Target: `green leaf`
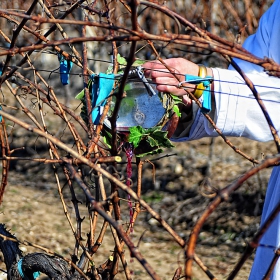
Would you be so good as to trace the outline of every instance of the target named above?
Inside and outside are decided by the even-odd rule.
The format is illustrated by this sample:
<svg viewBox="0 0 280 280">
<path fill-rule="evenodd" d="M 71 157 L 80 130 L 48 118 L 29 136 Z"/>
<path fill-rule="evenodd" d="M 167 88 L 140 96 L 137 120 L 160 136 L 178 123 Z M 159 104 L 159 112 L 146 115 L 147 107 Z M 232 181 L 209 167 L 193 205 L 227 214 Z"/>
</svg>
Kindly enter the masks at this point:
<svg viewBox="0 0 280 280">
<path fill-rule="evenodd" d="M 133 144 L 134 147 L 138 147 L 139 143 L 142 139 L 144 136 L 145 132 L 144 128 L 143 128 L 140 126 L 136 126 L 129 128 L 129 130 L 130 132 L 128 141 Z"/>
<path fill-rule="evenodd" d="M 163 152 L 163 149 L 159 148 L 158 149 L 152 150 L 144 153 L 138 154 L 137 153 L 136 157 L 145 157 L 143 156 L 158 154 Z"/>
<path fill-rule="evenodd" d="M 113 66 L 111 65 L 109 66 L 108 67 L 106 71 L 106 74 L 112 74 L 113 72 Z"/>
<path fill-rule="evenodd" d="M 145 60 L 136 59 L 132 65 L 133 66 L 135 67 L 143 65 L 145 62 Z"/>
<path fill-rule="evenodd" d="M 129 129 L 130 133 L 128 141 L 133 144 L 136 154 L 134 154 L 138 157 L 142 157 L 147 155 L 151 155 L 160 153 L 163 151 L 162 148 L 169 148 L 174 147 L 170 140 L 167 137 L 167 133 L 166 131 L 162 131 L 160 126 L 147 129 L 145 129 L 140 126 L 136 126 Z"/>
<path fill-rule="evenodd" d="M 167 138 L 167 132 L 165 131 L 159 130 L 155 130 L 150 136 L 154 138 L 154 140 L 158 142 L 158 146 L 161 147 L 169 148 L 174 147 L 174 146 L 171 141 Z"/>
<path fill-rule="evenodd" d="M 123 57 L 118 53 L 117 56 L 117 61 L 120 65 L 125 66 L 127 65 L 127 62 L 125 58 Z"/>
<path fill-rule="evenodd" d="M 158 131 L 161 131 L 161 126 L 156 126 L 151 128 L 145 129 L 145 132 L 148 134 L 152 134 Z"/>
<path fill-rule="evenodd" d="M 80 91 L 75 97 L 75 99 L 80 100 L 82 100 L 84 97 L 84 89 Z M 92 80 L 90 79 L 88 83 L 88 87 L 89 89 L 92 83 Z"/>
<path fill-rule="evenodd" d="M 80 91 L 75 97 L 75 99 L 80 100 L 82 100 L 84 96 L 84 89 Z"/>
<path fill-rule="evenodd" d="M 181 104 L 182 103 L 182 99 L 180 97 L 173 94 L 170 94 L 174 102 L 174 104 Z"/>
<path fill-rule="evenodd" d="M 146 140 L 150 145 L 152 147 L 158 147 L 159 145 L 159 141 L 158 143 L 157 139 L 153 138 L 152 136 L 148 136 Z"/>
<path fill-rule="evenodd" d="M 174 113 L 179 117 L 181 117 L 181 113 L 179 108 L 178 105 L 174 105 L 173 108 Z"/>
<path fill-rule="evenodd" d="M 109 148 L 111 149 L 112 148 L 110 143 L 111 141 L 111 137 L 108 137 L 108 135 L 104 135 L 103 138 L 104 145 L 105 143 L 108 147 Z"/>
</svg>

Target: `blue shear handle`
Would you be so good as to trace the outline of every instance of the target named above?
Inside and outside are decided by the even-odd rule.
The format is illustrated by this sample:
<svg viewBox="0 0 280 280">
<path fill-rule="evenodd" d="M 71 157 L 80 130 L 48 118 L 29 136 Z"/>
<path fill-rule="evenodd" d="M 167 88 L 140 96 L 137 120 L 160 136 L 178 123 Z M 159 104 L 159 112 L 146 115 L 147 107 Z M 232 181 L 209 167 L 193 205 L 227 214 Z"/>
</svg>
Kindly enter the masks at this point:
<svg viewBox="0 0 280 280">
<path fill-rule="evenodd" d="M 186 81 L 188 83 L 194 84 L 198 84 L 203 83 L 203 85 L 205 88 L 203 92 L 203 98 L 201 112 L 206 114 L 210 112 L 211 110 L 211 88 L 210 90 L 212 79 L 213 81 L 213 77 L 209 76 L 207 76 L 204 78 L 192 75 L 185 75 Z"/>
<path fill-rule="evenodd" d="M 210 112 L 211 112 L 211 96 L 210 83 L 209 86 L 208 84 L 204 90 L 203 95 L 203 100 L 202 105 L 201 112 L 207 114 Z"/>
</svg>

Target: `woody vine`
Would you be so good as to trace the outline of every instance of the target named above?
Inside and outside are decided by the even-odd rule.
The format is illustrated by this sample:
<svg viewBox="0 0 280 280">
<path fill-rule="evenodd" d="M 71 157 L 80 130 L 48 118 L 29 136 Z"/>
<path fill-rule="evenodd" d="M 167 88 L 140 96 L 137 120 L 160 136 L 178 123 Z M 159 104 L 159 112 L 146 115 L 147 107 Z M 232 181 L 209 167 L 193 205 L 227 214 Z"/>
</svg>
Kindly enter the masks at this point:
<svg viewBox="0 0 280 280">
<path fill-rule="evenodd" d="M 0 115 L 2 116 L 0 138 L 2 154 L 2 173 L 0 199 L 5 201 L 5 189 L 9 187 L 9 167 L 13 161 L 27 160 L 50 165 L 64 212 L 75 238 L 74 251 L 71 260 L 62 256 L 55 256 L 65 260 L 64 266 L 71 265 L 67 270 L 71 276 L 86 279 L 112 279 L 123 269 L 126 279 L 133 279 L 127 260 L 124 255 L 125 246 L 152 279 L 160 279 L 155 268 L 151 267 L 131 237 L 133 227 L 142 211 L 148 212 L 172 237 L 185 253 L 183 269 L 180 265 L 175 269 L 173 279 L 191 279 L 194 260 L 205 274 L 205 279 L 215 279 L 215 277 L 203 263 L 195 252 L 199 232 L 207 219 L 217 207 L 249 178 L 263 169 L 278 164 L 279 154 L 261 163 L 237 148 L 219 130 L 208 114 L 204 116 L 223 139 L 235 152 L 257 165 L 228 186 L 214 193 L 214 198 L 197 221 L 188 240 L 184 240 L 142 197 L 142 173 L 144 163 L 149 162 L 148 156 L 162 151 L 173 146 L 162 126 L 145 128 L 140 125 L 131 127 L 127 133 L 120 133 L 117 126 L 119 113 L 124 99 L 125 87 L 132 70 L 147 59 L 161 59 L 170 54 L 175 55 L 206 56 L 209 60 L 212 55 L 223 59 L 224 63 L 231 62 L 233 57 L 240 58 L 262 66 L 269 74 L 279 77 L 280 66 L 271 60 L 258 58 L 245 51 L 235 38 L 228 40 L 208 31 L 203 24 L 202 17 L 190 19 L 176 12 L 174 7 L 160 1 L 85 1 L 81 0 L 61 4 L 51 1 L 34 0 L 17 2 L 22 5 L 24 12 L 19 11 L 7 1 L 3 2 L 0 11 L 1 24 L 0 35 L 3 46 L 0 50 L 0 57 L 2 61 L 0 82 L 2 94 Z M 25 159 L 15 155 L 15 151 L 22 147 L 12 147 L 14 132 L 21 129 L 32 134 L 34 138 L 44 141 L 47 153 L 36 157 Z M 95 77 L 101 74 L 112 75 L 114 84 L 106 97 L 100 102 L 93 103 L 94 95 Z M 115 243 L 111 255 L 98 264 L 94 262 L 109 226 Z M 86 241 L 81 239 L 83 220 L 80 214 L 79 200 L 74 186 L 79 186 L 86 202 L 89 224 Z M 179 107 L 181 100 L 172 96 L 159 96 L 165 107 L 165 97 L 169 99 L 167 110 L 169 119 L 173 115 L 180 117 Z M 233 279 L 261 237 L 261 230 L 249 244 L 249 248 L 234 269 L 228 279 Z M 74 96 L 69 96 L 65 103 L 60 92 L 66 92 L 74 78 L 80 88 L 75 92 L 79 105 L 72 106 L 66 103 L 74 102 Z M 63 184 L 68 188 L 75 211 L 76 225 L 71 221 L 62 189 Z M 137 183 L 131 185 L 131 169 L 127 169 L 124 181 L 117 170 L 122 160 L 137 172 Z M 149 24 L 144 24 L 145 20 L 155 20 L 157 15 L 165 19 L 168 30 L 160 27 L 162 20 L 156 33 Z M 122 204 L 121 190 L 126 193 L 129 206 L 129 220 L 123 223 L 122 216 L 127 216 L 127 205 Z M 279 153 L 279 138 L 267 115 L 267 120 L 273 133 L 276 147 Z M 257 98 L 254 87 L 241 71 L 237 68 Z M 133 144 L 133 151 L 136 156 L 134 163 L 126 142 Z M 103 109 L 98 112 L 98 118 L 93 119 L 92 114 L 101 103 Z M 52 113 L 56 118 L 55 125 L 47 118 Z M 102 220 L 102 226 L 100 230 L 96 227 L 99 216 Z M 248 20 L 249 30 L 254 28 L 253 24 L 254 20 Z M 17 263 L 13 262 L 9 268 L 13 272 Z M 238 37 L 243 35 L 244 29 L 240 26 Z M 16 243 L 21 242 L 9 236 L 9 240 Z M 192 96 L 200 108 L 200 101 Z M 128 159 L 121 159 L 124 151 Z M 8 239 L 1 233 L 1 241 Z M 238 22 L 238 18 L 234 12 L 232 16 Z M 44 248 L 42 249 L 50 255 L 54 255 Z M 3 28 L 7 24 L 10 28 Z"/>
</svg>

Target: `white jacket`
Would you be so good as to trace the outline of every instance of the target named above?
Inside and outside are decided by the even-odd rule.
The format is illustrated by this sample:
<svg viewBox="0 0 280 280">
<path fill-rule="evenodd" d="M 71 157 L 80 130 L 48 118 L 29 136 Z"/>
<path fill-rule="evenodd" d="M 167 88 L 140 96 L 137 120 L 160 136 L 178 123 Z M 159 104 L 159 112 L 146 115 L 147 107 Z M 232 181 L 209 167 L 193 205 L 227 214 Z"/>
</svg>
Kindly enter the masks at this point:
<svg viewBox="0 0 280 280">
<path fill-rule="evenodd" d="M 227 136 L 231 136 L 244 137 L 260 141 L 273 140 L 270 130 L 261 110 L 252 93 L 238 73 L 234 70 L 213 69 L 214 77 L 215 107 L 212 116 L 218 128 Z M 247 38 L 243 46 L 250 52 L 259 57 L 270 57 L 280 65 L 280 0 L 276 0 L 273 4 L 262 17 L 257 32 L 253 35 Z M 280 132 L 280 78 L 270 77 L 264 72 L 262 67 L 240 60 L 235 60 L 241 68 L 252 81 L 264 102 L 268 112 L 277 131 Z M 274 255 L 274 250 L 280 246 L 280 218 L 278 214 L 277 218 L 261 240 L 261 245 L 266 245 L 258 247 L 249 280 L 259 280 L 263 278 Z M 172 140 L 177 141 L 186 141 L 198 139 L 207 136 L 217 136 L 216 132 L 210 125 L 195 104 L 193 107 L 194 115 L 194 121 L 190 124 L 180 125 Z M 262 217 L 262 222 L 265 221 L 272 210 L 280 200 L 280 166 L 274 168 L 268 185 Z M 278 260 L 271 279 L 276 280 L 280 280 L 280 260 Z"/>
</svg>

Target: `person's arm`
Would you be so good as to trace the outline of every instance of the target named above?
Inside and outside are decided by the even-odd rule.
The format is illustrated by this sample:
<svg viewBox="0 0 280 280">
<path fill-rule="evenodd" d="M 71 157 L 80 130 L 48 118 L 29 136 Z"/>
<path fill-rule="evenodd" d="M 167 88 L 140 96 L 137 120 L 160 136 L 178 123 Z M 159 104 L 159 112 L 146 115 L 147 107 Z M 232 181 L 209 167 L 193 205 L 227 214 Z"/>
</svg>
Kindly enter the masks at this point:
<svg viewBox="0 0 280 280">
<path fill-rule="evenodd" d="M 235 70 L 213 69 L 214 76 L 215 98 L 215 106 L 216 110 L 215 115 L 215 122 L 218 128 L 227 136 L 244 137 L 260 141 L 268 141 L 273 139 L 269 127 L 260 107 L 252 93 L 239 74 Z M 280 123 L 279 119 L 280 105 L 280 79 L 275 77 L 268 76 L 266 73 L 260 72 L 254 72 L 245 74 L 252 81 L 261 97 L 273 123 L 277 131 L 280 131 Z M 207 135 L 212 136 L 217 136 L 216 132 L 206 124 L 204 125 Z"/>
<path fill-rule="evenodd" d="M 145 72 L 146 77 L 151 78 L 156 85 L 158 91 L 164 92 L 168 92 L 178 96 L 182 96 L 182 104 L 180 107 L 181 113 L 181 117 L 179 121 L 177 129 L 173 137 L 173 140 L 177 139 L 178 140 L 184 141 L 185 137 L 189 132 L 191 128 L 197 112 L 198 108 L 197 104 L 191 99 L 183 88 L 178 87 L 179 83 L 182 83 L 182 85 L 188 89 L 188 91 L 194 94 L 196 87 L 195 85 L 186 83 L 183 83 L 186 80 L 185 74 L 197 76 L 199 73 L 199 66 L 192 62 L 183 58 L 173 58 L 164 60 L 165 65 L 158 61 L 154 61 L 148 62 L 143 65 Z M 213 77 L 213 73 L 211 68 L 207 68 L 207 76 Z M 212 97 L 212 105 L 215 106 L 214 95 Z M 211 87 L 213 93 L 213 84 Z M 171 74 L 170 71 L 174 72 Z M 177 76 L 175 77 L 173 73 Z"/>
<path fill-rule="evenodd" d="M 266 121 L 260 108 L 253 96 L 251 91 L 245 84 L 243 80 L 235 70 L 231 70 L 213 69 L 214 81 L 214 88 L 213 109 L 211 115 L 219 129 L 227 136 L 240 136 L 262 141 L 272 140 L 271 134 Z M 178 95 L 182 95 L 185 106 L 182 112 L 184 113 L 179 123 L 178 128 L 173 136 L 173 140 L 178 141 L 183 141 L 196 139 L 208 136 L 216 136 L 217 134 L 194 103 L 185 95 L 183 90 L 175 87 L 178 83 L 171 74 L 167 74 L 167 68 L 161 64 L 152 62 L 144 65 L 149 67 L 148 73 L 158 85 L 158 89 Z M 280 29 L 280 0 L 276 0 L 271 7 L 264 15 L 261 20 L 257 32 L 246 40 L 244 47 L 255 55 L 261 57 L 270 57 L 280 64 L 280 51 L 279 47 Z M 280 131 L 280 124 L 279 117 L 280 79 L 271 77 L 264 73 L 262 67 L 240 60 L 235 60 L 238 64 L 255 85 L 262 98 L 277 131 Z M 179 73 L 180 81 L 184 80 L 184 74 L 197 75 L 198 69 L 197 65 L 181 58 L 166 59 L 165 62 L 177 73 Z M 209 74 L 211 75 L 211 71 L 208 67 Z"/>
<path fill-rule="evenodd" d="M 143 66 L 145 70 L 145 76 L 153 80 L 157 87 L 157 90 L 163 92 L 168 92 L 178 96 L 182 96 L 186 111 L 187 110 L 191 110 L 192 104 L 191 100 L 188 96 L 183 88 L 179 88 L 178 85 L 181 82 L 185 81 L 185 74 L 197 76 L 199 72 L 199 66 L 192 62 L 183 58 L 171 58 L 169 59 L 163 60 L 172 72 L 175 73 L 176 77 L 172 74 L 170 72 L 161 62 L 157 61 L 146 62 Z M 190 92 L 194 93 L 196 86 L 192 84 L 182 84 L 187 87 Z M 213 76 L 212 69 L 207 67 L 207 76 Z"/>
<path fill-rule="evenodd" d="M 212 111 L 210 115 L 215 122 L 218 128 L 227 136 L 245 137 L 261 141 L 267 141 L 272 139 L 269 128 L 262 112 L 250 89 L 246 85 L 242 78 L 235 70 L 213 69 L 208 69 L 208 75 L 214 75 L 214 82 L 212 104 Z M 183 97 L 184 104 L 182 111 L 182 116 L 179 122 L 178 127 L 172 138 L 173 141 L 187 141 L 197 139 L 208 136 L 214 137 L 218 135 L 208 121 L 200 111 L 198 107 L 185 93 L 184 89 L 177 87 L 179 81 L 165 69 L 167 68 L 158 62 L 150 62 L 143 65 L 148 69 L 146 73 L 148 77 L 152 78 L 157 85 L 158 90 L 172 93 Z M 277 130 L 280 130 L 279 114 L 280 110 L 280 78 L 271 77 L 264 73 L 255 72 L 246 74 L 255 85 L 264 102 L 270 116 Z M 199 66 L 182 58 L 166 59 L 165 63 L 174 70 L 181 81 L 185 81 L 185 73 L 193 75 L 197 75 Z M 189 84 L 189 88 L 193 93 L 196 87 Z"/>
</svg>

